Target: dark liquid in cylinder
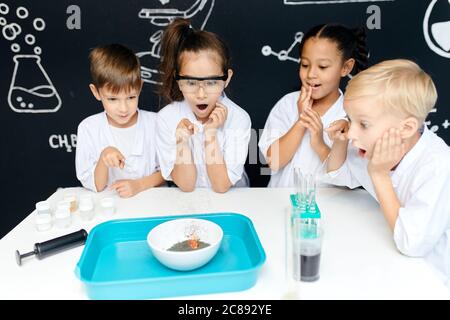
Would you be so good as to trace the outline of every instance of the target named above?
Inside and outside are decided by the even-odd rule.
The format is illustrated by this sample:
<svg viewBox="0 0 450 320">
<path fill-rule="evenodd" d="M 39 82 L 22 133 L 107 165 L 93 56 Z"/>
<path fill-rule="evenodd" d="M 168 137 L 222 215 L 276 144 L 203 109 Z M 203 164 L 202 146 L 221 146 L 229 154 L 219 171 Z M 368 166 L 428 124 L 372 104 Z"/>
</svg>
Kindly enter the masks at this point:
<svg viewBox="0 0 450 320">
<path fill-rule="evenodd" d="M 300 261 L 301 273 L 301 280 L 304 281 L 314 281 L 318 279 L 319 277 L 320 255 L 320 252 L 319 254 L 310 256 L 302 255 L 299 256 Z"/>
</svg>

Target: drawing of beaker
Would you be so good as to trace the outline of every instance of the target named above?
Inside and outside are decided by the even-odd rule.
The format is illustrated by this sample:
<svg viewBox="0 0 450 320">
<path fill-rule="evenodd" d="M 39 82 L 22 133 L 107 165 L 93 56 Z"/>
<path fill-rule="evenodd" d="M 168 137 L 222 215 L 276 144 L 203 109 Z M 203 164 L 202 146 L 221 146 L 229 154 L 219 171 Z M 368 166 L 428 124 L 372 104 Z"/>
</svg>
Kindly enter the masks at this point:
<svg viewBox="0 0 450 320">
<path fill-rule="evenodd" d="M 55 112 L 61 107 L 61 99 L 41 63 L 41 58 L 36 55 L 17 55 L 13 57 L 15 64 L 10 87 L 8 94 L 8 101 L 9 105 L 13 111 L 21 113 L 50 113 Z"/>
</svg>

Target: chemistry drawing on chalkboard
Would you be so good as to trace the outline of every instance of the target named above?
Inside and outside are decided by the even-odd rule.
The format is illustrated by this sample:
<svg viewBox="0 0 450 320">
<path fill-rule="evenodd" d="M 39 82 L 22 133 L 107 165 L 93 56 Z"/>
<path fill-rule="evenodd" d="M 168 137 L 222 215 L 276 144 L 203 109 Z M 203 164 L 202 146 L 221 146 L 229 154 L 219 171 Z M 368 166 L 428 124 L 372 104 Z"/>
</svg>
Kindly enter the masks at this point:
<svg viewBox="0 0 450 320">
<path fill-rule="evenodd" d="M 56 90 L 47 74 L 41 64 L 41 58 L 37 55 L 17 55 L 13 58 L 15 65 L 12 80 L 8 94 L 8 102 L 11 108 L 16 112 L 41 113 L 46 113 L 55 112 L 61 107 L 61 100 Z M 28 75 L 33 73 L 34 77 Z"/>
<path fill-rule="evenodd" d="M 36 45 L 36 38 L 32 33 L 24 34 L 23 29 L 23 24 L 29 22 L 30 15 L 27 8 L 20 6 L 15 9 L 16 16 L 9 14 L 9 17 L 17 18 L 17 22 L 8 22 L 5 16 L 13 10 L 6 3 L 0 3 L 0 25 L 4 39 L 11 42 L 11 51 L 16 54 L 13 57 L 14 67 L 10 85 L 7 97 L 8 104 L 13 111 L 20 113 L 49 113 L 56 112 L 61 106 L 62 101 L 58 93 L 41 62 L 41 57 L 42 49 Z M 45 29 L 45 21 L 39 17 L 31 20 L 34 31 L 40 32 Z M 20 40 L 25 43 L 20 47 Z"/>
<path fill-rule="evenodd" d="M 145 83 L 159 84 L 157 77 L 158 72 L 157 67 L 160 60 L 160 43 L 162 39 L 163 29 L 175 19 L 178 18 L 192 19 L 194 28 L 203 29 L 207 22 L 214 6 L 215 0 L 193 0 L 189 1 L 183 0 L 159 0 L 160 4 L 157 8 L 145 8 L 140 10 L 138 14 L 138 18 L 148 20 L 154 26 L 161 27 L 149 37 L 150 47 L 150 51 L 139 52 L 135 54 L 139 57 L 141 64 L 141 77 Z"/>
<path fill-rule="evenodd" d="M 296 58 L 291 56 L 290 55 L 294 47 L 298 44 L 300 44 L 304 35 L 303 32 L 297 32 L 294 37 L 294 40 L 290 47 L 286 50 L 282 50 L 278 52 L 273 51 L 271 47 L 269 45 L 265 45 L 262 49 L 262 54 L 265 56 L 273 55 L 277 57 L 280 61 L 284 61 L 289 60 L 298 63 L 300 62 L 300 58 Z"/>
<path fill-rule="evenodd" d="M 429 48 L 438 55 L 445 58 L 450 58 L 450 0 L 432 0 L 426 10 L 424 17 L 423 26 L 424 38 Z M 450 125 L 448 119 L 444 119 L 446 120 L 441 124 L 442 128 L 447 129 Z M 430 129 L 434 132 L 436 132 L 440 129 L 438 125 L 432 125 Z M 425 122 L 429 127 L 432 123 L 429 120 Z M 438 109 L 434 108 L 431 112 L 436 113 Z M 448 14 L 445 18 L 442 17 L 445 12 Z"/>
<path fill-rule="evenodd" d="M 432 51 L 441 56 L 446 58 L 450 58 L 450 0 L 433 0 L 429 5 L 424 16 L 423 27 L 424 36 L 427 44 Z M 447 18 L 446 16 L 447 21 L 442 21 L 442 18 L 439 19 L 434 15 L 439 16 L 437 13 L 443 14 L 441 13 L 446 12 L 448 13 Z"/>
</svg>

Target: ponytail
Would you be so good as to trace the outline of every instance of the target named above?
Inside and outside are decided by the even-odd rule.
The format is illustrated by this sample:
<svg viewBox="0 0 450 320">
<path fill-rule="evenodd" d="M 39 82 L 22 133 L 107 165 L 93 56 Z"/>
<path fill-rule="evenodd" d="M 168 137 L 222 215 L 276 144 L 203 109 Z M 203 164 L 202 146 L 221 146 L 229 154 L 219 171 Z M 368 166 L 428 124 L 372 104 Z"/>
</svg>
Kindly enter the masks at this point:
<svg viewBox="0 0 450 320">
<path fill-rule="evenodd" d="M 363 70 L 367 69 L 368 63 L 368 56 L 369 54 L 366 45 L 366 32 L 365 28 L 361 27 L 359 28 L 352 29 L 356 39 L 356 45 L 353 53 L 353 57 L 355 60 L 355 65 L 353 70 L 353 74 L 356 74 Z"/>
<path fill-rule="evenodd" d="M 178 87 L 175 78 L 175 74 L 179 68 L 178 63 L 180 50 L 187 37 L 192 35 L 193 31 L 188 20 L 184 19 L 176 19 L 167 27 L 163 34 L 161 45 L 161 60 L 159 68 L 160 78 L 162 85 L 158 90 L 158 94 L 162 96 L 166 100 L 170 102 L 174 100 L 177 101 L 182 99 L 182 94 Z"/>
</svg>

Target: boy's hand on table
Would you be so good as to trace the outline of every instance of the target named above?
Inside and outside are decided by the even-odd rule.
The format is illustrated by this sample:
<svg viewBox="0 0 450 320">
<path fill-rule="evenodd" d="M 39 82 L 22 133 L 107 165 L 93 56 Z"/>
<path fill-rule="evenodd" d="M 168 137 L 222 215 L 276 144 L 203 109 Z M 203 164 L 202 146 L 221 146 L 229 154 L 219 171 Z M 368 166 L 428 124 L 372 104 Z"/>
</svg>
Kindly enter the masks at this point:
<svg viewBox="0 0 450 320">
<path fill-rule="evenodd" d="M 110 146 L 105 148 L 102 152 L 100 156 L 100 159 L 106 167 L 116 167 L 122 169 L 124 168 L 125 164 L 125 158 L 122 154 L 117 148 Z"/>
<path fill-rule="evenodd" d="M 110 189 L 115 190 L 116 190 L 120 197 L 123 198 L 127 198 L 131 197 L 135 195 L 141 191 L 139 181 L 135 180 L 127 179 L 125 180 L 119 180 L 115 182 L 111 185 Z"/>
<path fill-rule="evenodd" d="M 400 130 L 393 128 L 391 128 L 383 134 L 383 136 L 379 139 L 377 141 L 374 147 L 372 158 L 369 161 L 368 168 L 369 174 L 373 177 L 378 176 L 389 175 L 390 171 L 397 166 L 400 161 L 406 153 L 405 146 L 401 139 Z"/>
</svg>

